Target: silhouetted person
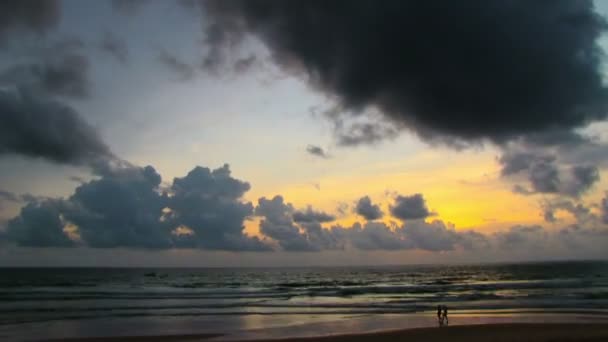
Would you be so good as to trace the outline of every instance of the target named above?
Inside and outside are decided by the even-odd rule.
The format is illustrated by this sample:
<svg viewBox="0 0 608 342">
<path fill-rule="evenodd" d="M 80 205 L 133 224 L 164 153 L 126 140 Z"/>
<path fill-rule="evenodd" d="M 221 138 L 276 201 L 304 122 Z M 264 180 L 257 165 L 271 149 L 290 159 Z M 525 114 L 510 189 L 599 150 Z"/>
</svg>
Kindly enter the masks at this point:
<svg viewBox="0 0 608 342">
<path fill-rule="evenodd" d="M 441 326 L 443 322 L 442 315 L 442 309 L 441 305 L 438 305 L 437 308 L 437 317 L 439 325 Z"/>
<path fill-rule="evenodd" d="M 448 310 L 447 306 L 444 305 L 443 307 L 442 322 L 443 320 L 445 324 L 447 324 L 449 323 L 448 318 Z"/>
</svg>

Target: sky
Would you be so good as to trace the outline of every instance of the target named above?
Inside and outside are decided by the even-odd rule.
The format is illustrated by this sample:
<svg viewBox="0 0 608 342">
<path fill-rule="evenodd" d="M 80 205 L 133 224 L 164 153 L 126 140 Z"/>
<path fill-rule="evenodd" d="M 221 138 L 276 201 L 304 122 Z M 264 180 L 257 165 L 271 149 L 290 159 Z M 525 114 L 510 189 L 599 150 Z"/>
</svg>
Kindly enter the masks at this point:
<svg viewBox="0 0 608 342">
<path fill-rule="evenodd" d="M 608 258 L 608 92 L 606 63 L 608 1 L 523 1 L 475 0 L 464 3 L 439 1 L 358 1 L 122 0 L 111 1 L 41 0 L 33 2 L 4 1 L 0 9 L 0 266 L 280 266 L 405 264 L 600 259 Z"/>
</svg>

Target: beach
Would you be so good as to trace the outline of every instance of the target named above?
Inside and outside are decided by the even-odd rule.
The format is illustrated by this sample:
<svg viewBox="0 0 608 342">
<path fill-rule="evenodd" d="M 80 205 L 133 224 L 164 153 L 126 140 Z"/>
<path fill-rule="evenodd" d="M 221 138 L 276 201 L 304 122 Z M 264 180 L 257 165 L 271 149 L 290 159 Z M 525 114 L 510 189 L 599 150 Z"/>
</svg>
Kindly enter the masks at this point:
<svg viewBox="0 0 608 342">
<path fill-rule="evenodd" d="M 119 336 L 65 338 L 49 339 L 44 341 L 65 342 L 84 341 L 88 342 L 143 341 L 196 341 L 225 342 L 246 341 L 250 342 L 263 341 L 323 341 L 327 342 L 368 341 L 378 342 L 387 341 L 441 341 L 462 342 L 490 341 L 494 342 L 509 341 L 550 342 L 581 341 L 608 341 L 608 315 L 570 314 L 455 314 L 450 320 L 450 326 L 438 326 L 436 319 L 430 313 L 402 315 L 379 315 L 355 317 L 344 320 L 303 324 L 271 328 L 264 328 L 236 331 L 226 331 L 222 333 L 188 333 L 172 332 L 151 334 L 143 332 L 139 334 L 124 333 Z"/>
<path fill-rule="evenodd" d="M 255 340 L 259 342 L 266 341 L 282 342 L 293 341 L 306 342 L 310 341 L 333 342 L 369 342 L 398 341 L 419 341 L 484 342 L 488 341 L 497 342 L 517 341 L 522 342 L 565 342 L 570 341 L 599 342 L 608 341 L 608 324 L 530 324 L 520 323 L 518 324 L 497 324 L 469 325 L 445 327 L 408 329 L 383 332 L 298 338 Z M 192 335 L 152 336 L 138 336 L 115 338 L 102 338 L 80 339 L 87 342 L 118 341 L 214 341 L 216 336 L 200 334 Z M 74 340 L 62 340 L 66 341 L 76 341 Z"/>
</svg>

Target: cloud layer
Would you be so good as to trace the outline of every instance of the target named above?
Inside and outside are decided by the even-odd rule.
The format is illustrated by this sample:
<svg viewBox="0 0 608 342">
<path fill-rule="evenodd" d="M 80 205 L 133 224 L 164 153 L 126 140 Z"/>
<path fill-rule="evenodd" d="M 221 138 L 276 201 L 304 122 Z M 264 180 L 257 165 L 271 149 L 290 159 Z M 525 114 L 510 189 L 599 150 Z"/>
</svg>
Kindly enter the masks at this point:
<svg viewBox="0 0 608 342">
<path fill-rule="evenodd" d="M 356 222 L 349 226 L 338 224 L 334 215 L 309 207 L 297 209 L 280 195 L 259 199 L 256 206 L 243 200 L 243 196 L 250 188 L 249 183 L 233 178 L 227 164 L 214 170 L 198 166 L 183 177 L 176 177 L 170 185 L 161 185 L 161 177 L 152 166 L 138 167 L 125 162 L 115 162 L 98 169 L 99 177 L 79 185 L 71 196 L 65 199 L 16 196 L 6 191 L 0 194 L 7 201 L 27 201 L 19 215 L 8 221 L 6 230 L 1 235 L 4 240 L 26 247 L 73 247 L 114 248 L 118 247 L 155 249 L 190 248 L 207 250 L 313 252 L 317 251 L 354 249 L 373 251 L 422 250 L 435 252 L 450 251 L 462 251 L 519 250 L 528 252 L 540 249 L 569 248 L 576 246 L 595 246 L 608 240 L 608 232 L 601 218 L 582 206 L 563 202 L 546 203 L 547 217 L 555 219 L 552 212 L 565 209 L 576 217 L 575 224 L 551 231 L 538 226 L 517 226 L 492 234 L 485 234 L 472 230 L 458 230 L 451 224 L 438 219 L 430 221 L 425 220 L 430 214 L 422 194 L 398 195 L 390 206 L 392 216 L 404 221 L 400 224 L 372 220 L 380 217 L 379 206 L 372 204 L 367 195 L 358 200 L 357 211 L 367 215 L 365 223 Z M 245 232 L 245 221 L 259 217 L 259 235 L 251 235 Z"/>
</svg>

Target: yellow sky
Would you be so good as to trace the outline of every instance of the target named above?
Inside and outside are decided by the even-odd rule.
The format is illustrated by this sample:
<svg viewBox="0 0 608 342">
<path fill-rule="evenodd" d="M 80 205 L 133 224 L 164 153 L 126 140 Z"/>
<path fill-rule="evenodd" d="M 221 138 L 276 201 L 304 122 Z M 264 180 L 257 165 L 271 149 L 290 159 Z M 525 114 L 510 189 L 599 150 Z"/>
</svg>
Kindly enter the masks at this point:
<svg viewBox="0 0 608 342">
<path fill-rule="evenodd" d="M 499 167 L 492 151 L 469 153 L 447 153 L 443 151 L 430 150 L 409 158 L 380 164 L 366 165 L 353 172 L 338 174 L 329 174 L 318 179 L 319 189 L 311 184 L 296 184 L 273 189 L 254 189 L 247 195 L 247 199 L 255 202 L 259 197 L 280 194 L 298 209 L 310 204 L 315 208 L 334 213 L 340 203 L 347 203 L 350 207 L 348 215 L 341 217 L 338 222 L 347 226 L 360 219 L 351 213 L 354 201 L 363 196 L 369 195 L 374 203 L 379 203 L 386 214 L 395 194 L 409 195 L 422 192 L 430 210 L 437 213 L 436 218 L 455 224 L 457 229 L 467 229 L 472 228 L 487 232 L 517 224 L 540 223 L 542 219 L 537 198 L 513 194 L 510 184 L 499 178 Z M 385 221 L 396 219 L 386 216 Z"/>
</svg>

